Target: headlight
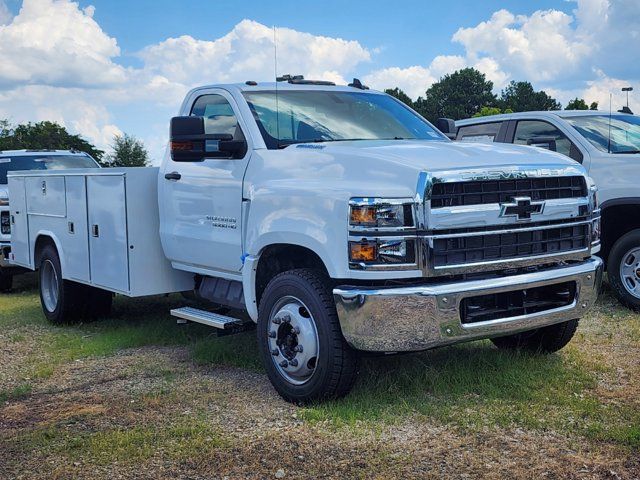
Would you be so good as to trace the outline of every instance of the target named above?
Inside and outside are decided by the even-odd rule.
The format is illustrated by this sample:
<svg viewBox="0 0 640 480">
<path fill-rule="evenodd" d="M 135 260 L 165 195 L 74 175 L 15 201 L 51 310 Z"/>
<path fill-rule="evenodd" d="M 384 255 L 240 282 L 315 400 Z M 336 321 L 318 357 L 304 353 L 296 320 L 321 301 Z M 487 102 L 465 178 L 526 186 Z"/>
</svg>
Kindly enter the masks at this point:
<svg viewBox="0 0 640 480">
<path fill-rule="evenodd" d="M 395 199 L 363 198 L 353 198 L 350 203 L 350 210 L 349 221 L 350 227 L 354 227 L 362 229 L 367 228 L 371 228 L 400 229 L 414 226 L 413 211 L 413 205 L 410 200 Z"/>
<path fill-rule="evenodd" d="M 349 259 L 351 264 L 356 267 L 364 265 L 384 265 L 415 264 L 416 260 L 415 245 L 415 240 L 399 239 L 388 239 L 381 238 L 373 240 L 349 241 Z"/>
</svg>

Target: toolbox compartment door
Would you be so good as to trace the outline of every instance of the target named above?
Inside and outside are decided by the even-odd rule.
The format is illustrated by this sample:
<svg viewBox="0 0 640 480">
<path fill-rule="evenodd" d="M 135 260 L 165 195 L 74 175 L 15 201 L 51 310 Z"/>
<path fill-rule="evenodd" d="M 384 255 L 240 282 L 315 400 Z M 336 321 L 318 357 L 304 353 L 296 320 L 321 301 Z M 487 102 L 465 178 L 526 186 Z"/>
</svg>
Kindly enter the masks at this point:
<svg viewBox="0 0 640 480">
<path fill-rule="evenodd" d="M 125 293 L 129 292 L 129 273 L 125 183 L 125 175 L 96 175 L 87 177 L 88 219 L 91 283 L 104 288 Z"/>
</svg>

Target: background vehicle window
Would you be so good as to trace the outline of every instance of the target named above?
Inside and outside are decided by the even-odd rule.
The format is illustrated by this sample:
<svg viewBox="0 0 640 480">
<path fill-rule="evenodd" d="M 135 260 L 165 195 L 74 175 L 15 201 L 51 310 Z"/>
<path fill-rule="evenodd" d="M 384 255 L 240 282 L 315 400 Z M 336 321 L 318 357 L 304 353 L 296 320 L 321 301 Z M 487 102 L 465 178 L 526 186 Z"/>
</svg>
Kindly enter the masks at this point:
<svg viewBox="0 0 640 480">
<path fill-rule="evenodd" d="M 87 155 L 49 155 L 45 154 L 24 155 L 9 157 L 0 157 L 0 184 L 7 184 L 7 173 L 10 171 L 23 170 L 58 170 L 78 168 L 99 168 L 99 166 L 93 158 Z"/>
<path fill-rule="evenodd" d="M 536 137 L 554 137 L 556 144 L 556 151 L 567 156 L 571 156 L 572 150 L 572 143 L 558 128 L 547 122 L 541 121 L 532 121 L 527 120 L 523 121 L 518 121 L 516 128 L 515 135 L 513 144 L 527 145 L 529 140 L 535 141 Z"/>
<path fill-rule="evenodd" d="M 487 123 L 465 126 L 461 126 L 458 130 L 456 140 L 468 142 L 493 142 L 499 131 L 502 124 L 502 122 L 493 122 L 491 123 Z"/>
<path fill-rule="evenodd" d="M 232 135 L 234 139 L 242 139 L 243 137 L 237 119 L 229 102 L 223 96 L 214 94 L 200 96 L 194 104 L 191 113 L 192 116 L 199 116 L 204 118 L 205 133 L 223 135 L 225 134 Z"/>
</svg>

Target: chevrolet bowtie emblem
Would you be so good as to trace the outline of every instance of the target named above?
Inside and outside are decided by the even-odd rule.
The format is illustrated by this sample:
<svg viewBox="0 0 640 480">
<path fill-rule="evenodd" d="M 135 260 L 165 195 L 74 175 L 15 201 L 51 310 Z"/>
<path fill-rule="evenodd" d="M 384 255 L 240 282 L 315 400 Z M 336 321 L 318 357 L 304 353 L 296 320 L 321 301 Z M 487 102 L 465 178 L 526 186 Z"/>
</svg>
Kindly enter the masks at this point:
<svg viewBox="0 0 640 480">
<path fill-rule="evenodd" d="M 531 215 L 542 213 L 545 201 L 538 201 L 536 202 L 532 201 L 530 197 L 514 197 L 510 203 L 501 203 L 501 208 L 500 217 L 510 217 L 515 216 L 518 221 L 527 220 L 531 220 Z"/>
</svg>

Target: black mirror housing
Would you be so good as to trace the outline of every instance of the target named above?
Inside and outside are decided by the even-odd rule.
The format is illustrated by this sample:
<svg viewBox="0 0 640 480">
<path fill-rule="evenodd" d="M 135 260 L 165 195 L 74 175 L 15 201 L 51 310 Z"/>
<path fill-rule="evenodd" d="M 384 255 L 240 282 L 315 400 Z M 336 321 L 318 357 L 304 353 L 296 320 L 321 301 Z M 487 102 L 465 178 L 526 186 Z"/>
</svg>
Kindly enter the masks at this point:
<svg viewBox="0 0 640 480">
<path fill-rule="evenodd" d="M 205 134 L 204 118 L 196 116 L 178 116 L 171 119 L 170 133 L 171 157 L 174 162 L 199 162 L 207 158 L 220 158 L 227 159 L 242 158 L 246 154 L 247 144 L 245 140 L 233 140 L 233 136 L 229 134 Z"/>
<path fill-rule="evenodd" d="M 446 136 L 451 139 L 455 139 L 456 133 L 456 129 L 455 122 L 453 119 L 445 118 L 438 118 L 435 124 L 436 128 L 442 132 Z"/>
</svg>

